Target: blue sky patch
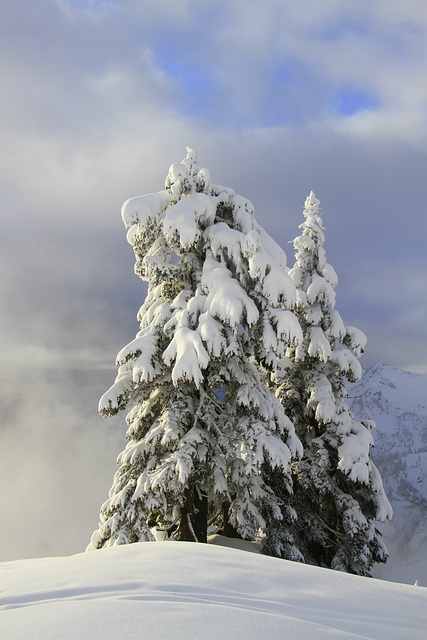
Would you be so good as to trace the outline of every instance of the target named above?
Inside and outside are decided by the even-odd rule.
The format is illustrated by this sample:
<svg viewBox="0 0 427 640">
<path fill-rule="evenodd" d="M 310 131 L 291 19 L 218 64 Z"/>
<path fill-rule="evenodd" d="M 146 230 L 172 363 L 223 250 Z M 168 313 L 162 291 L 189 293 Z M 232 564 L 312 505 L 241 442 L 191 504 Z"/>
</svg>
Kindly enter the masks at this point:
<svg viewBox="0 0 427 640">
<path fill-rule="evenodd" d="M 184 114 L 191 114 L 210 117 L 215 111 L 215 103 L 217 99 L 218 85 L 214 77 L 207 68 L 198 68 L 197 65 L 180 62 L 175 63 L 169 61 L 162 63 L 162 69 L 167 76 L 176 82 L 176 88 L 175 95 L 176 107 Z"/>
<path fill-rule="evenodd" d="M 305 86 L 306 73 L 297 61 L 286 61 L 266 69 L 257 69 L 255 73 L 261 74 L 262 79 L 261 83 L 255 78 L 254 86 L 251 90 L 251 75 L 247 77 L 247 92 L 242 94 L 239 99 L 235 96 L 230 96 L 227 87 L 222 84 L 213 67 L 205 62 L 191 60 L 179 47 L 175 36 L 167 47 L 156 53 L 157 62 L 164 73 L 175 84 L 172 99 L 176 108 L 185 115 L 194 115 L 209 119 L 219 126 L 251 126 L 270 127 L 293 124 L 299 125 L 307 115 L 301 107 L 304 91 L 299 92 L 298 85 Z M 178 51 L 176 56 L 171 55 L 172 50 Z"/>
<path fill-rule="evenodd" d="M 378 100 L 372 95 L 366 92 L 356 90 L 349 88 L 343 88 L 334 95 L 331 101 L 331 105 L 333 109 L 342 115 L 347 116 L 351 116 L 361 111 L 378 108 L 379 104 Z"/>
<path fill-rule="evenodd" d="M 214 392 L 215 395 L 219 401 L 219 402 L 223 403 L 225 398 L 225 390 L 226 392 L 225 386 L 215 391 Z"/>
</svg>

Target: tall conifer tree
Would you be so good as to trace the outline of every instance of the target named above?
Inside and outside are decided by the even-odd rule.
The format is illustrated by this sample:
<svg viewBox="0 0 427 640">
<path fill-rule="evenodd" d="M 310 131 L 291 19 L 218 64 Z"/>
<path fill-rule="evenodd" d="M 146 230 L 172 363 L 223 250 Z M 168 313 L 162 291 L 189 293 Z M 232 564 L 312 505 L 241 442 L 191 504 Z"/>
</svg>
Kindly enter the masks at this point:
<svg viewBox="0 0 427 640">
<path fill-rule="evenodd" d="M 274 361 L 283 357 L 286 348 L 302 339 L 300 325 L 289 309 L 295 303 L 296 289 L 287 272 L 285 254 L 256 221 L 251 203 L 228 188 L 212 185 L 207 169 L 199 169 L 195 152 L 189 148 L 186 159 L 170 167 L 164 191 L 128 200 L 122 207 L 122 215 L 136 259 L 135 272 L 149 284 L 147 297 L 139 312 L 140 330 L 135 339 L 117 354 L 117 381 L 100 401 L 100 413 L 108 417 L 128 408 L 128 444 L 117 460 L 119 465 L 108 500 L 102 505 L 99 529 L 93 534 L 89 549 L 153 539 L 153 532 L 161 530 L 164 539 L 205 541 L 208 521 L 228 532 L 250 539 L 266 525 L 261 510 L 279 511 L 279 500 L 260 474 L 263 465 L 278 470 L 291 485 L 290 463 L 301 451 L 301 446 L 279 400 L 267 390 L 254 363 L 255 342 L 262 339 Z"/>
<path fill-rule="evenodd" d="M 319 211 L 319 202 L 312 191 L 305 203 L 303 230 L 301 235 L 294 240 L 296 262 L 290 274 L 299 292 L 297 312 L 304 338 L 301 344 L 289 347 L 287 355 L 289 367 L 277 394 L 294 425 L 305 450 L 302 459 L 293 463 L 294 506 L 297 514 L 295 543 L 307 562 L 368 576 L 373 563 L 386 561 L 387 553 L 374 522 L 391 518 L 392 510 L 384 493 L 380 475 L 370 457 L 370 449 L 373 444 L 371 430 L 373 422 L 356 422 L 346 403 L 345 380 L 353 382 L 361 376 L 361 368 L 358 360 L 366 344 L 366 336 L 356 328 L 345 327 L 339 314 L 335 309 L 335 289 L 338 280 L 334 269 L 327 263 L 324 247 L 324 231 Z"/>
</svg>

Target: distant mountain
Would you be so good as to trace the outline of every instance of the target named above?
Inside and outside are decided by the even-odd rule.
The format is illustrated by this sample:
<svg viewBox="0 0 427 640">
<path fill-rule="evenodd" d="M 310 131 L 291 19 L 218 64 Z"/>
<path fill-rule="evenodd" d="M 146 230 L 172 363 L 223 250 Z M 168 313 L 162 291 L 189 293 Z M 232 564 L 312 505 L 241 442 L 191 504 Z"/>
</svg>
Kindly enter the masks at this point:
<svg viewBox="0 0 427 640">
<path fill-rule="evenodd" d="M 394 511 L 393 521 L 380 526 L 390 553 L 388 564 L 375 570 L 374 576 L 395 581 L 413 583 L 417 578 L 423 586 L 427 586 L 427 375 L 403 371 L 380 363 L 365 372 L 360 382 L 348 386 L 349 404 L 356 419 L 372 419 L 377 423 L 373 434 L 375 446 L 372 452 L 372 458 L 380 471 L 386 492 Z"/>
</svg>

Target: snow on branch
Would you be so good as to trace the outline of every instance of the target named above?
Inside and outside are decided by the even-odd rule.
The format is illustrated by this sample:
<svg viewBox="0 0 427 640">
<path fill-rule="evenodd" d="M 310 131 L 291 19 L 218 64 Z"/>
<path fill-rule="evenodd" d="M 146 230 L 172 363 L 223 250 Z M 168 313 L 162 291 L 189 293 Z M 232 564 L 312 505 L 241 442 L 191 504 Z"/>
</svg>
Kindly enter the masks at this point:
<svg viewBox="0 0 427 640">
<path fill-rule="evenodd" d="M 331 347 L 329 342 L 323 331 L 320 327 L 311 327 L 309 334 L 310 343 L 309 341 L 308 353 L 311 357 L 320 359 L 320 361 L 327 362 L 331 354 Z"/>
<path fill-rule="evenodd" d="M 344 442 L 338 449 L 339 461 L 338 468 L 342 471 L 354 482 L 360 482 L 364 484 L 369 484 L 370 478 L 370 449 L 373 444 L 373 439 L 370 431 L 360 422 L 353 421 L 350 433 L 344 437 Z"/>
<path fill-rule="evenodd" d="M 344 339 L 344 343 L 348 346 L 358 359 L 364 351 L 367 342 L 367 338 L 365 334 L 360 330 L 355 327 L 347 326 L 346 329 L 346 334 Z"/>
<path fill-rule="evenodd" d="M 178 241 L 182 249 L 188 249 L 192 246 L 194 246 L 201 236 L 200 224 L 210 224 L 213 220 L 215 216 L 216 208 L 210 197 L 205 194 L 199 193 L 194 193 L 176 203 L 168 208 L 164 217 L 163 226 L 166 238 L 170 242 Z"/>
<path fill-rule="evenodd" d="M 172 201 L 171 193 L 165 190 L 157 193 L 153 193 L 129 199 L 123 205 L 121 211 L 122 218 L 124 223 L 127 228 L 138 223 L 144 227 L 150 220 L 157 221 L 163 211 Z"/>
<path fill-rule="evenodd" d="M 175 361 L 172 371 L 172 381 L 176 386 L 180 380 L 193 381 L 198 388 L 203 380 L 203 375 L 201 370 L 207 367 L 210 359 L 197 332 L 192 330 L 187 327 L 180 327 L 176 332 L 169 345 L 163 354 L 163 361 L 168 365 Z"/>
<path fill-rule="evenodd" d="M 311 282 L 307 290 L 307 300 L 311 305 L 317 302 L 321 302 L 332 307 L 335 305 L 335 292 L 332 287 L 326 279 L 314 272 L 311 277 Z"/>
<path fill-rule="evenodd" d="M 248 325 L 250 326 L 258 320 L 259 314 L 257 307 L 241 286 L 238 281 L 233 278 L 231 273 L 224 263 L 218 262 L 212 258 L 206 258 L 204 265 L 201 283 L 204 290 L 207 294 L 206 309 L 213 317 L 217 317 L 230 326 L 235 327 L 242 323 L 246 319 Z"/>
<path fill-rule="evenodd" d="M 102 397 L 99 402 L 99 413 L 106 416 L 116 414 L 120 409 L 124 408 L 124 402 L 132 387 L 133 376 L 132 371 L 128 364 L 119 367 L 117 376 L 115 382 L 112 386 Z"/>
</svg>

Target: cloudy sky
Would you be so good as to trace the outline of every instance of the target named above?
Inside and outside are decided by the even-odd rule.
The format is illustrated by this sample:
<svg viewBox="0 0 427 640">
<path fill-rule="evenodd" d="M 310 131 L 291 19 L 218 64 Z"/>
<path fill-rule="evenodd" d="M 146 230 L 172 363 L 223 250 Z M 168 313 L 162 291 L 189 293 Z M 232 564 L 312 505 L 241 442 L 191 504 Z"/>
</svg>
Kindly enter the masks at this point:
<svg viewBox="0 0 427 640">
<path fill-rule="evenodd" d="M 1 375 L 0 436 L 9 491 L 2 493 L 6 518 L 3 558 L 78 551 L 96 525 L 100 501 L 105 500 L 115 465 L 117 431 L 96 418 L 97 396 L 113 381 L 115 353 L 137 333 L 136 315 L 145 291 L 133 272 L 133 254 L 120 219 L 120 205 L 129 197 L 162 189 L 169 165 L 184 158 L 187 144 L 198 150 L 201 165 L 209 168 L 214 182 L 231 187 L 254 203 L 257 219 L 285 249 L 290 267 L 294 259 L 291 241 L 298 233 L 304 201 L 312 188 L 320 199 L 326 231 L 326 252 L 339 277 L 336 305 L 346 324 L 355 325 L 368 335 L 368 347 L 361 364 L 366 367 L 379 362 L 411 370 L 427 370 L 427 234 L 426 199 L 427 131 L 427 6 L 424 0 L 215 0 L 21 0 L 1 2 L 1 164 L 0 307 Z M 18 502 L 37 523 L 37 545 L 23 529 Z M 56 526 L 56 542 L 45 533 Z M 94 494 L 84 489 L 92 483 Z"/>
</svg>

